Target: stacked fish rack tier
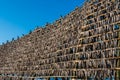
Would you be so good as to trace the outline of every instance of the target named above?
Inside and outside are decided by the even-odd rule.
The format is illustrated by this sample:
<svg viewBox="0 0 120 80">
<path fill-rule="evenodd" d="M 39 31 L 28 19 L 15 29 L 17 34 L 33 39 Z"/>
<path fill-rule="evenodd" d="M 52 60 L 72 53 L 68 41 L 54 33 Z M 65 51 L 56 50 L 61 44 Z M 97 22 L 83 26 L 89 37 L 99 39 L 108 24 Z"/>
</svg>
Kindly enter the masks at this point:
<svg viewBox="0 0 120 80">
<path fill-rule="evenodd" d="M 17 39 L 7 43 L 0 46 L 0 80 L 34 80 L 39 78 L 50 79 L 50 77 L 56 78 L 69 79 L 69 78 L 74 79 L 82 79 L 86 80 L 92 78 L 96 80 L 102 79 L 103 80 L 107 78 L 118 80 L 120 79 L 120 1 L 118 0 L 87 0 L 81 8 L 78 7 L 73 11 L 67 15 L 57 20 L 52 24 L 47 24 L 46 23 L 45 28 L 38 28 L 32 32 L 29 33 L 29 34 Z"/>
</svg>

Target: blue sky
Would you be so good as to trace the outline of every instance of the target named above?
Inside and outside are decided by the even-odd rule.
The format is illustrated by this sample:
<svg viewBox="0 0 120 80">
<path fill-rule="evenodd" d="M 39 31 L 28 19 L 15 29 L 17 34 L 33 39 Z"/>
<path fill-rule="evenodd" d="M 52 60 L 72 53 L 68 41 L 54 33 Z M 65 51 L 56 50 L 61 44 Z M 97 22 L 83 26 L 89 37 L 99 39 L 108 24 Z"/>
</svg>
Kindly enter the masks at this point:
<svg viewBox="0 0 120 80">
<path fill-rule="evenodd" d="M 0 0 L 0 45 L 2 42 L 6 42 L 7 40 L 11 41 L 12 38 L 16 38 L 18 36 L 22 36 L 22 34 L 29 34 L 27 33 L 31 30 L 34 30 L 36 26 L 43 26 L 47 23 L 45 22 L 49 22 L 51 23 L 59 18 L 61 14 L 63 16 L 67 14 L 73 10 L 74 10 L 76 6 L 81 6 L 83 4 L 84 0 Z"/>
</svg>

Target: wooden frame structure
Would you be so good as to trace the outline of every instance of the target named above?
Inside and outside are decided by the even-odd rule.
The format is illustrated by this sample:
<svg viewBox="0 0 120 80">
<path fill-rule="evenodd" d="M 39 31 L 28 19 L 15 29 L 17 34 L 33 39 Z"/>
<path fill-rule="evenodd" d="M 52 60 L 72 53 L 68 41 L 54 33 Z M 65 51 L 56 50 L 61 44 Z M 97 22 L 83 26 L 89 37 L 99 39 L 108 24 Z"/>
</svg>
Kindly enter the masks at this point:
<svg viewBox="0 0 120 80">
<path fill-rule="evenodd" d="M 82 79 L 86 80 L 89 79 L 93 79 L 97 80 L 101 79 L 103 80 L 108 78 L 118 80 L 120 79 L 120 0 L 87 0 L 84 4 L 82 8 L 77 8 L 69 14 L 64 17 L 61 18 L 54 23 L 52 24 L 47 24 L 45 28 L 39 28 L 35 30 L 31 33 L 20 38 L 7 43 L 0 46 L 0 80 L 37 80 L 37 78 L 43 78 L 46 80 L 50 78 L 51 77 L 59 78 L 63 78 L 63 80 L 67 80 L 68 78 L 75 79 Z"/>
</svg>

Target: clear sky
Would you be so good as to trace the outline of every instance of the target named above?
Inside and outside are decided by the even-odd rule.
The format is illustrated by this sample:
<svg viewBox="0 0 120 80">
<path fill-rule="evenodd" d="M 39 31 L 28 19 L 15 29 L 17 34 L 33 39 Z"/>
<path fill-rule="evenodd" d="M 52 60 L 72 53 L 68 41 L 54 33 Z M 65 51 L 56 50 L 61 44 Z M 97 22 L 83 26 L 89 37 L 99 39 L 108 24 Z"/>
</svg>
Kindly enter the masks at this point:
<svg viewBox="0 0 120 80">
<path fill-rule="evenodd" d="M 74 10 L 76 6 L 81 6 L 84 2 L 86 0 L 0 0 L 0 45 L 2 42 L 6 42 L 7 40 L 11 41 L 12 38 L 16 38 L 18 36 L 22 36 L 22 34 L 29 34 L 27 33 L 31 30 L 34 30 L 36 26 L 43 26 L 47 23 L 45 22 L 49 22 L 51 23 L 59 18 L 61 14 L 63 16 L 67 14 L 73 10 Z"/>
</svg>

